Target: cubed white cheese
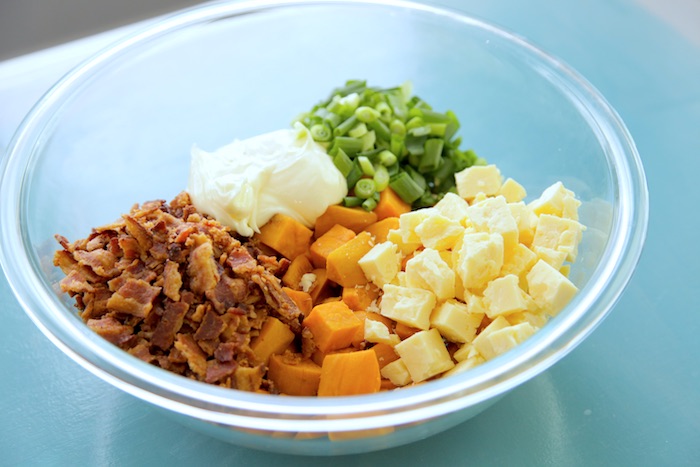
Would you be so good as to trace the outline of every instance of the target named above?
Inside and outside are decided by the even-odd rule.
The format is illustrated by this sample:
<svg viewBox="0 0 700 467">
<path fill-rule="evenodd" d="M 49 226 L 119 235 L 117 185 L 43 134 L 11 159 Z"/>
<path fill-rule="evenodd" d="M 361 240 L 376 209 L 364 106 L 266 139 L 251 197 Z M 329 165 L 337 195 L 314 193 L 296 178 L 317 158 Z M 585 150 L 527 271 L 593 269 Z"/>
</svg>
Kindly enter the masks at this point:
<svg viewBox="0 0 700 467">
<path fill-rule="evenodd" d="M 358 261 L 358 264 L 364 272 L 366 278 L 379 287 L 391 282 L 399 271 L 401 266 L 401 256 L 396 245 L 390 241 L 386 241 L 375 245 Z"/>
<path fill-rule="evenodd" d="M 546 247 L 536 245 L 533 249 L 538 258 L 543 260 L 549 264 L 555 269 L 560 270 L 564 263 L 566 259 L 567 255 L 565 252 Z"/>
<path fill-rule="evenodd" d="M 458 194 L 463 198 L 470 200 L 474 198 L 480 193 L 488 196 L 492 196 L 497 194 L 502 184 L 502 177 L 499 169 L 494 165 L 488 165 L 484 166 L 472 166 L 454 174 Z"/>
<path fill-rule="evenodd" d="M 384 366 L 380 371 L 381 376 L 391 381 L 395 385 L 400 387 L 408 384 L 412 382 L 410 374 L 406 366 L 401 358 L 393 361 Z"/>
<path fill-rule="evenodd" d="M 364 319 L 364 338 L 367 342 L 376 343 L 383 343 L 394 346 L 400 342 L 400 338 L 396 334 L 392 334 L 384 323 L 371 319 Z"/>
<path fill-rule="evenodd" d="M 534 237 L 535 229 L 537 224 L 538 218 L 524 202 L 517 202 L 508 204 L 511 214 L 514 218 L 518 227 L 519 237 L 519 242 L 527 246 L 530 246 Z"/>
<path fill-rule="evenodd" d="M 415 227 L 415 233 L 420 240 L 423 246 L 437 250 L 446 250 L 452 248 L 464 233 L 464 228 L 460 222 L 449 218 L 436 211 L 427 217 Z"/>
<path fill-rule="evenodd" d="M 430 322 L 430 315 L 436 304 L 436 296 L 431 292 L 421 288 L 417 288 L 398 286 L 390 284 L 386 284 L 383 289 L 383 295 L 380 304 L 380 312 L 382 315 L 409 326 L 424 330 L 429 328 Z"/>
<path fill-rule="evenodd" d="M 421 241 L 415 231 L 416 227 L 432 214 L 439 213 L 435 208 L 425 208 L 408 212 L 400 215 L 399 218 L 399 229 L 403 242 L 409 244 L 416 243 L 420 244 Z"/>
<path fill-rule="evenodd" d="M 500 274 L 501 276 L 505 276 L 509 274 L 513 274 L 519 277 L 523 280 L 525 275 L 535 263 L 538 259 L 537 255 L 526 246 L 521 243 L 519 243 L 511 250 L 504 252 L 504 262 Z"/>
<path fill-rule="evenodd" d="M 480 354 L 475 356 L 458 362 L 454 367 L 443 374 L 443 377 L 447 377 L 455 375 L 476 367 L 486 361 Z"/>
<path fill-rule="evenodd" d="M 487 360 L 493 358 L 496 354 L 488 337 L 491 333 L 510 326 L 510 324 L 504 316 L 498 316 L 485 328 L 480 332 L 472 342 L 474 349 Z"/>
<path fill-rule="evenodd" d="M 405 270 L 407 285 L 410 287 L 416 287 L 428 290 L 434 293 L 438 300 L 446 300 L 455 296 L 455 273 L 436 250 L 429 248 L 425 248 L 406 262 Z"/>
<path fill-rule="evenodd" d="M 468 224 L 467 208 L 470 206 L 465 199 L 454 193 L 448 192 L 444 196 L 434 207 L 439 213 L 448 218 L 458 222 L 464 226 Z"/>
<path fill-rule="evenodd" d="M 537 247 L 542 247 L 549 248 L 566 253 L 568 261 L 575 261 L 578 251 L 578 246 L 582 238 L 583 226 L 578 222 L 574 220 L 561 218 L 553 215 L 543 214 L 539 217 L 532 245 L 533 250 Z"/>
<path fill-rule="evenodd" d="M 503 265 L 504 255 L 503 236 L 499 234 L 490 234 L 483 232 L 467 233 L 463 236 L 460 248 L 457 253 L 454 269 L 462 280 L 465 289 L 477 289 L 485 287 L 488 282 L 497 277 Z"/>
<path fill-rule="evenodd" d="M 549 214 L 574 220 L 578 220 L 578 208 L 581 203 L 575 197 L 573 192 L 565 188 L 562 182 L 558 181 L 549 187 L 545 189 L 539 198 L 528 204 L 536 215 Z"/>
<path fill-rule="evenodd" d="M 467 305 L 457 300 L 451 299 L 439 304 L 433 311 L 430 318 L 431 327 L 437 329 L 443 337 L 452 342 L 459 343 L 463 343 L 470 342 L 476 336 L 476 331 L 482 320 L 483 315 L 476 313 L 470 313 Z"/>
<path fill-rule="evenodd" d="M 519 231 L 518 226 L 504 197 L 502 196 L 495 196 L 497 197 L 488 198 L 470 206 L 468 210 L 468 214 L 472 226 L 479 232 L 495 233 L 502 234 L 504 241 L 504 250 L 508 250 L 514 247 L 519 241 Z"/>
<path fill-rule="evenodd" d="M 387 234 L 387 240 L 395 244 L 398 248 L 401 254 L 405 256 L 410 254 L 422 246 L 420 242 L 416 236 L 416 241 L 410 242 L 406 242 L 404 241 L 400 230 L 396 229 L 390 229 Z"/>
<path fill-rule="evenodd" d="M 528 292 L 539 308 L 551 316 L 555 315 L 565 307 L 578 291 L 577 287 L 566 277 L 543 260 L 538 260 L 527 275 Z"/>
<path fill-rule="evenodd" d="M 394 347 L 396 351 L 406 366 L 414 382 L 420 382 L 430 378 L 451 369 L 455 365 L 450 356 L 440 334 L 437 329 L 432 329 L 425 331 L 419 331 L 401 342 Z"/>
<path fill-rule="evenodd" d="M 518 276 L 510 274 L 503 277 L 500 277 L 490 282 L 484 291 L 484 297 L 487 308 L 486 315 L 492 319 L 498 316 L 527 310 L 528 305 L 524 291 L 520 288 Z"/>
<path fill-rule="evenodd" d="M 501 329 L 492 332 L 485 338 L 489 343 L 489 348 L 492 353 L 488 355 L 481 354 L 488 360 L 502 354 L 523 342 L 537 331 L 529 322 L 524 322 L 516 325 L 511 325 Z"/>
<path fill-rule="evenodd" d="M 500 188 L 497 194 L 503 196 L 508 203 L 521 202 L 527 195 L 525 188 L 517 182 L 511 178 L 507 178 L 503 183 Z"/>
</svg>

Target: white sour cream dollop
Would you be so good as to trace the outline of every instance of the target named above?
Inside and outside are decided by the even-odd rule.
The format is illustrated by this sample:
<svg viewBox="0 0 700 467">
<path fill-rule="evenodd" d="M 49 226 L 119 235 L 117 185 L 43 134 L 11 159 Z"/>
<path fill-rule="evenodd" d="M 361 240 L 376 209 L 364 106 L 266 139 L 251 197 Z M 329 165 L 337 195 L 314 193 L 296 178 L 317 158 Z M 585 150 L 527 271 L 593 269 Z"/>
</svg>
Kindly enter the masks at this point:
<svg viewBox="0 0 700 467">
<path fill-rule="evenodd" d="M 324 149 L 313 140 L 307 128 L 296 122 L 294 129 L 279 130 L 242 140 L 237 140 L 210 153 L 193 146 L 187 191 L 195 207 L 200 211 L 212 216 L 221 223 L 234 229 L 241 235 L 251 236 L 276 213 L 286 214 L 310 228 L 319 216 L 324 213 L 328 206 L 339 203 L 347 193 L 346 181 Z"/>
</svg>

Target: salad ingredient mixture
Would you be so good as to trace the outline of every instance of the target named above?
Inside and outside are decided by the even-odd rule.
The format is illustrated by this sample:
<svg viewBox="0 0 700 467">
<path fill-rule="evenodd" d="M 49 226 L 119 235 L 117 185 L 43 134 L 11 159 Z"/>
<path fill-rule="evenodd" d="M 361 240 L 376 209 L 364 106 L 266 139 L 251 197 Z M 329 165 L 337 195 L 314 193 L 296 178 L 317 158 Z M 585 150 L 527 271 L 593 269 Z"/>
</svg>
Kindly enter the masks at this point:
<svg viewBox="0 0 700 467">
<path fill-rule="evenodd" d="M 329 205 L 340 203 L 347 193 L 344 177 L 335 167 L 324 149 L 312 139 L 309 130 L 299 124 L 292 129 L 279 130 L 242 140 L 237 140 L 211 153 L 193 147 L 189 178 L 187 190 L 195 207 L 201 212 L 214 217 L 220 222 L 244 236 L 251 236 L 276 213 L 283 213 L 310 228 Z"/>
<path fill-rule="evenodd" d="M 559 181 L 527 204 L 525 188 L 470 152 L 462 152 L 453 136 L 458 124 L 452 113 L 437 114 L 403 87 L 381 90 L 366 87 L 365 82 L 351 81 L 289 129 L 234 143 L 210 154 L 194 149 L 188 189 L 171 202 L 153 201 L 137 206 L 115 223 L 93 229 L 88 238 L 71 242 L 57 235 L 61 247 L 53 261 L 66 275 L 60 289 L 74 297 L 81 316 L 92 330 L 140 359 L 190 378 L 235 389 L 300 396 L 339 396 L 371 393 L 416 384 L 469 369 L 502 354 L 530 337 L 573 298 L 578 289 L 567 277 L 585 228 L 578 220 L 579 199 Z M 411 182 L 422 186 L 422 193 L 409 196 Z M 384 120 L 389 121 L 389 136 L 382 134 Z"/>
<path fill-rule="evenodd" d="M 460 149 L 461 138 L 455 136 L 460 124 L 453 111 L 438 112 L 418 96 L 412 95 L 410 83 L 391 88 L 368 87 L 365 80 L 348 80 L 344 86 L 333 90 L 329 97 L 298 117 L 297 121 L 309 128 L 313 138 L 327 149 L 334 163 L 345 177 L 350 194 L 343 201 L 344 206 L 361 206 L 370 212 L 376 208 L 380 193 L 388 187 L 392 188 L 399 197 L 414 208 L 432 206 L 446 193 L 455 191 L 454 174 L 468 167 L 486 163 L 472 151 Z"/>
</svg>

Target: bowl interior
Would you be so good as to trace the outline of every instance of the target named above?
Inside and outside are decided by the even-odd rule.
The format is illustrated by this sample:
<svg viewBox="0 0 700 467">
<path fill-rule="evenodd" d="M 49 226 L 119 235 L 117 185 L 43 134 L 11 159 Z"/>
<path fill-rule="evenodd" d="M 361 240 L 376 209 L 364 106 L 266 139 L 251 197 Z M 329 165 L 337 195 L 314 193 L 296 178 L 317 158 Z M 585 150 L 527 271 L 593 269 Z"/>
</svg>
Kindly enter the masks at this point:
<svg viewBox="0 0 700 467">
<path fill-rule="evenodd" d="M 267 4 L 211 5 L 176 16 L 114 47 L 68 76 L 40 102 L 17 135 L 3 181 L 3 195 L 11 194 L 20 228 L 9 242 L 21 243 L 25 256 L 3 261 L 18 296 L 34 289 L 40 297 L 21 299 L 37 322 L 76 357 L 98 362 L 86 352 L 102 353 L 138 381 L 137 373 L 178 386 L 156 369 L 146 369 L 132 358 L 107 349 L 107 344 L 91 337 L 74 313 L 71 299 L 55 291 L 62 274 L 51 263 L 57 233 L 73 240 L 86 236 L 91 228 L 112 221 L 136 203 L 154 199 L 169 200 L 185 188 L 192 144 L 210 151 L 233 140 L 289 126 L 292 119 L 350 78 L 367 79 L 370 85 L 393 86 L 410 79 L 415 93 L 441 111 L 452 109 L 460 119 L 463 143 L 526 187 L 531 199 L 559 179 L 582 199 L 581 222 L 588 227 L 570 278 L 582 289 L 575 301 L 525 346 L 485 366 L 483 370 L 454 377 L 466 394 L 500 383 L 492 397 L 533 375 L 561 356 L 607 312 L 628 279 L 642 245 L 621 247 L 640 228 L 644 229 L 645 189 L 636 153 L 623 125 L 596 92 L 565 66 L 509 34 L 472 19 L 428 7 L 401 3 L 316 4 L 304 2 L 271 8 Z M 402 393 L 430 399 L 431 383 Z M 223 392 L 194 385 L 195 391 L 225 397 Z M 436 383 L 441 398 L 450 392 L 449 383 Z M 58 336 L 59 322 L 73 333 Z M 629 264 L 621 272 L 617 266 L 624 258 Z M 604 293 L 606 280 L 614 290 Z M 641 190 L 641 200 L 631 196 Z"/>
</svg>

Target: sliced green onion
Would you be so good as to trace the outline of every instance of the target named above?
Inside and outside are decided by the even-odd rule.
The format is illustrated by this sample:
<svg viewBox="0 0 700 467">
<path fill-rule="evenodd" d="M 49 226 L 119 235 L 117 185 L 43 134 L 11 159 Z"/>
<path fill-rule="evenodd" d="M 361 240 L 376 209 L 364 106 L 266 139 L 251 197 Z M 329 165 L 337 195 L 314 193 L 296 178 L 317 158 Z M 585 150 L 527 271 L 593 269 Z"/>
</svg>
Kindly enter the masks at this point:
<svg viewBox="0 0 700 467">
<path fill-rule="evenodd" d="M 383 165 L 376 165 L 375 172 L 373 178 L 375 185 L 376 191 L 379 192 L 383 191 L 389 184 L 390 180 L 390 175 L 388 169 Z"/>
<path fill-rule="evenodd" d="M 339 150 L 343 150 L 348 156 L 352 158 L 356 153 L 362 150 L 363 144 L 362 139 L 342 136 L 334 138 L 332 149 L 334 147 Z"/>
<path fill-rule="evenodd" d="M 346 119 L 338 125 L 337 125 L 333 131 L 333 135 L 336 137 L 343 136 L 355 126 L 358 122 L 356 117 L 353 115 Z"/>
<path fill-rule="evenodd" d="M 398 161 L 398 159 L 394 153 L 388 150 L 384 150 L 379 153 L 378 158 L 380 163 L 384 166 L 390 166 L 394 164 Z"/>
<path fill-rule="evenodd" d="M 388 126 L 384 122 L 380 120 L 376 120 L 368 123 L 368 127 L 375 131 L 377 138 L 385 141 L 389 141 L 391 137 L 391 133 Z"/>
<path fill-rule="evenodd" d="M 334 164 L 342 174 L 345 177 L 347 177 L 351 171 L 353 167 L 353 162 L 342 149 L 338 149 L 337 153 L 333 157 L 333 162 Z"/>
<path fill-rule="evenodd" d="M 357 161 L 363 173 L 368 176 L 374 176 L 375 172 L 374 166 L 367 156 L 358 156 Z"/>
<path fill-rule="evenodd" d="M 317 124 L 312 125 L 309 131 L 312 137 L 316 141 L 330 141 L 333 135 L 331 128 L 326 124 Z"/>
<path fill-rule="evenodd" d="M 368 132 L 367 126 L 363 123 L 358 123 L 360 124 L 355 125 L 347 134 L 352 137 L 359 138 L 361 137 Z"/>
<path fill-rule="evenodd" d="M 362 171 L 356 162 L 352 164 L 352 168 L 346 177 L 346 182 L 349 190 L 353 188 L 356 184 L 362 177 L 363 175 Z"/>
<path fill-rule="evenodd" d="M 394 119 L 393 121 L 392 119 L 390 126 L 390 130 L 392 134 L 396 134 L 401 136 L 405 136 L 406 132 L 406 128 L 405 123 L 398 119 Z"/>
<path fill-rule="evenodd" d="M 376 134 L 374 130 L 366 132 L 361 138 L 362 144 L 361 151 L 368 151 L 372 149 L 375 145 L 376 141 Z"/>
<path fill-rule="evenodd" d="M 424 153 L 420 160 L 418 167 L 419 172 L 424 173 L 430 172 L 436 170 L 440 165 L 442 161 L 442 152 L 444 141 L 438 138 L 431 138 L 426 140 L 424 147 Z"/>
<path fill-rule="evenodd" d="M 343 206 L 348 207 L 354 207 L 361 206 L 365 199 L 354 196 L 347 196 L 345 197 L 344 197 L 342 202 Z"/>
<path fill-rule="evenodd" d="M 379 114 L 382 121 L 387 122 L 391 121 L 392 115 L 392 110 L 390 106 L 385 101 L 381 101 L 376 104 L 376 110 Z"/>
<path fill-rule="evenodd" d="M 401 172 L 390 181 L 389 185 L 396 194 L 404 201 L 409 204 L 411 204 L 423 195 L 424 189 L 418 185 L 408 173 L 404 172 Z"/>
<path fill-rule="evenodd" d="M 355 115 L 359 121 L 366 123 L 372 122 L 376 120 L 380 117 L 380 112 L 371 107 L 367 106 L 359 106 L 355 111 Z"/>
<path fill-rule="evenodd" d="M 376 187 L 375 183 L 372 179 L 366 178 L 361 179 L 355 184 L 354 191 L 355 196 L 365 199 L 370 198 L 376 191 Z"/>
<path fill-rule="evenodd" d="M 367 211 L 372 211 L 376 208 L 378 204 L 376 200 L 372 198 L 369 198 L 363 201 L 361 206 Z"/>
</svg>

